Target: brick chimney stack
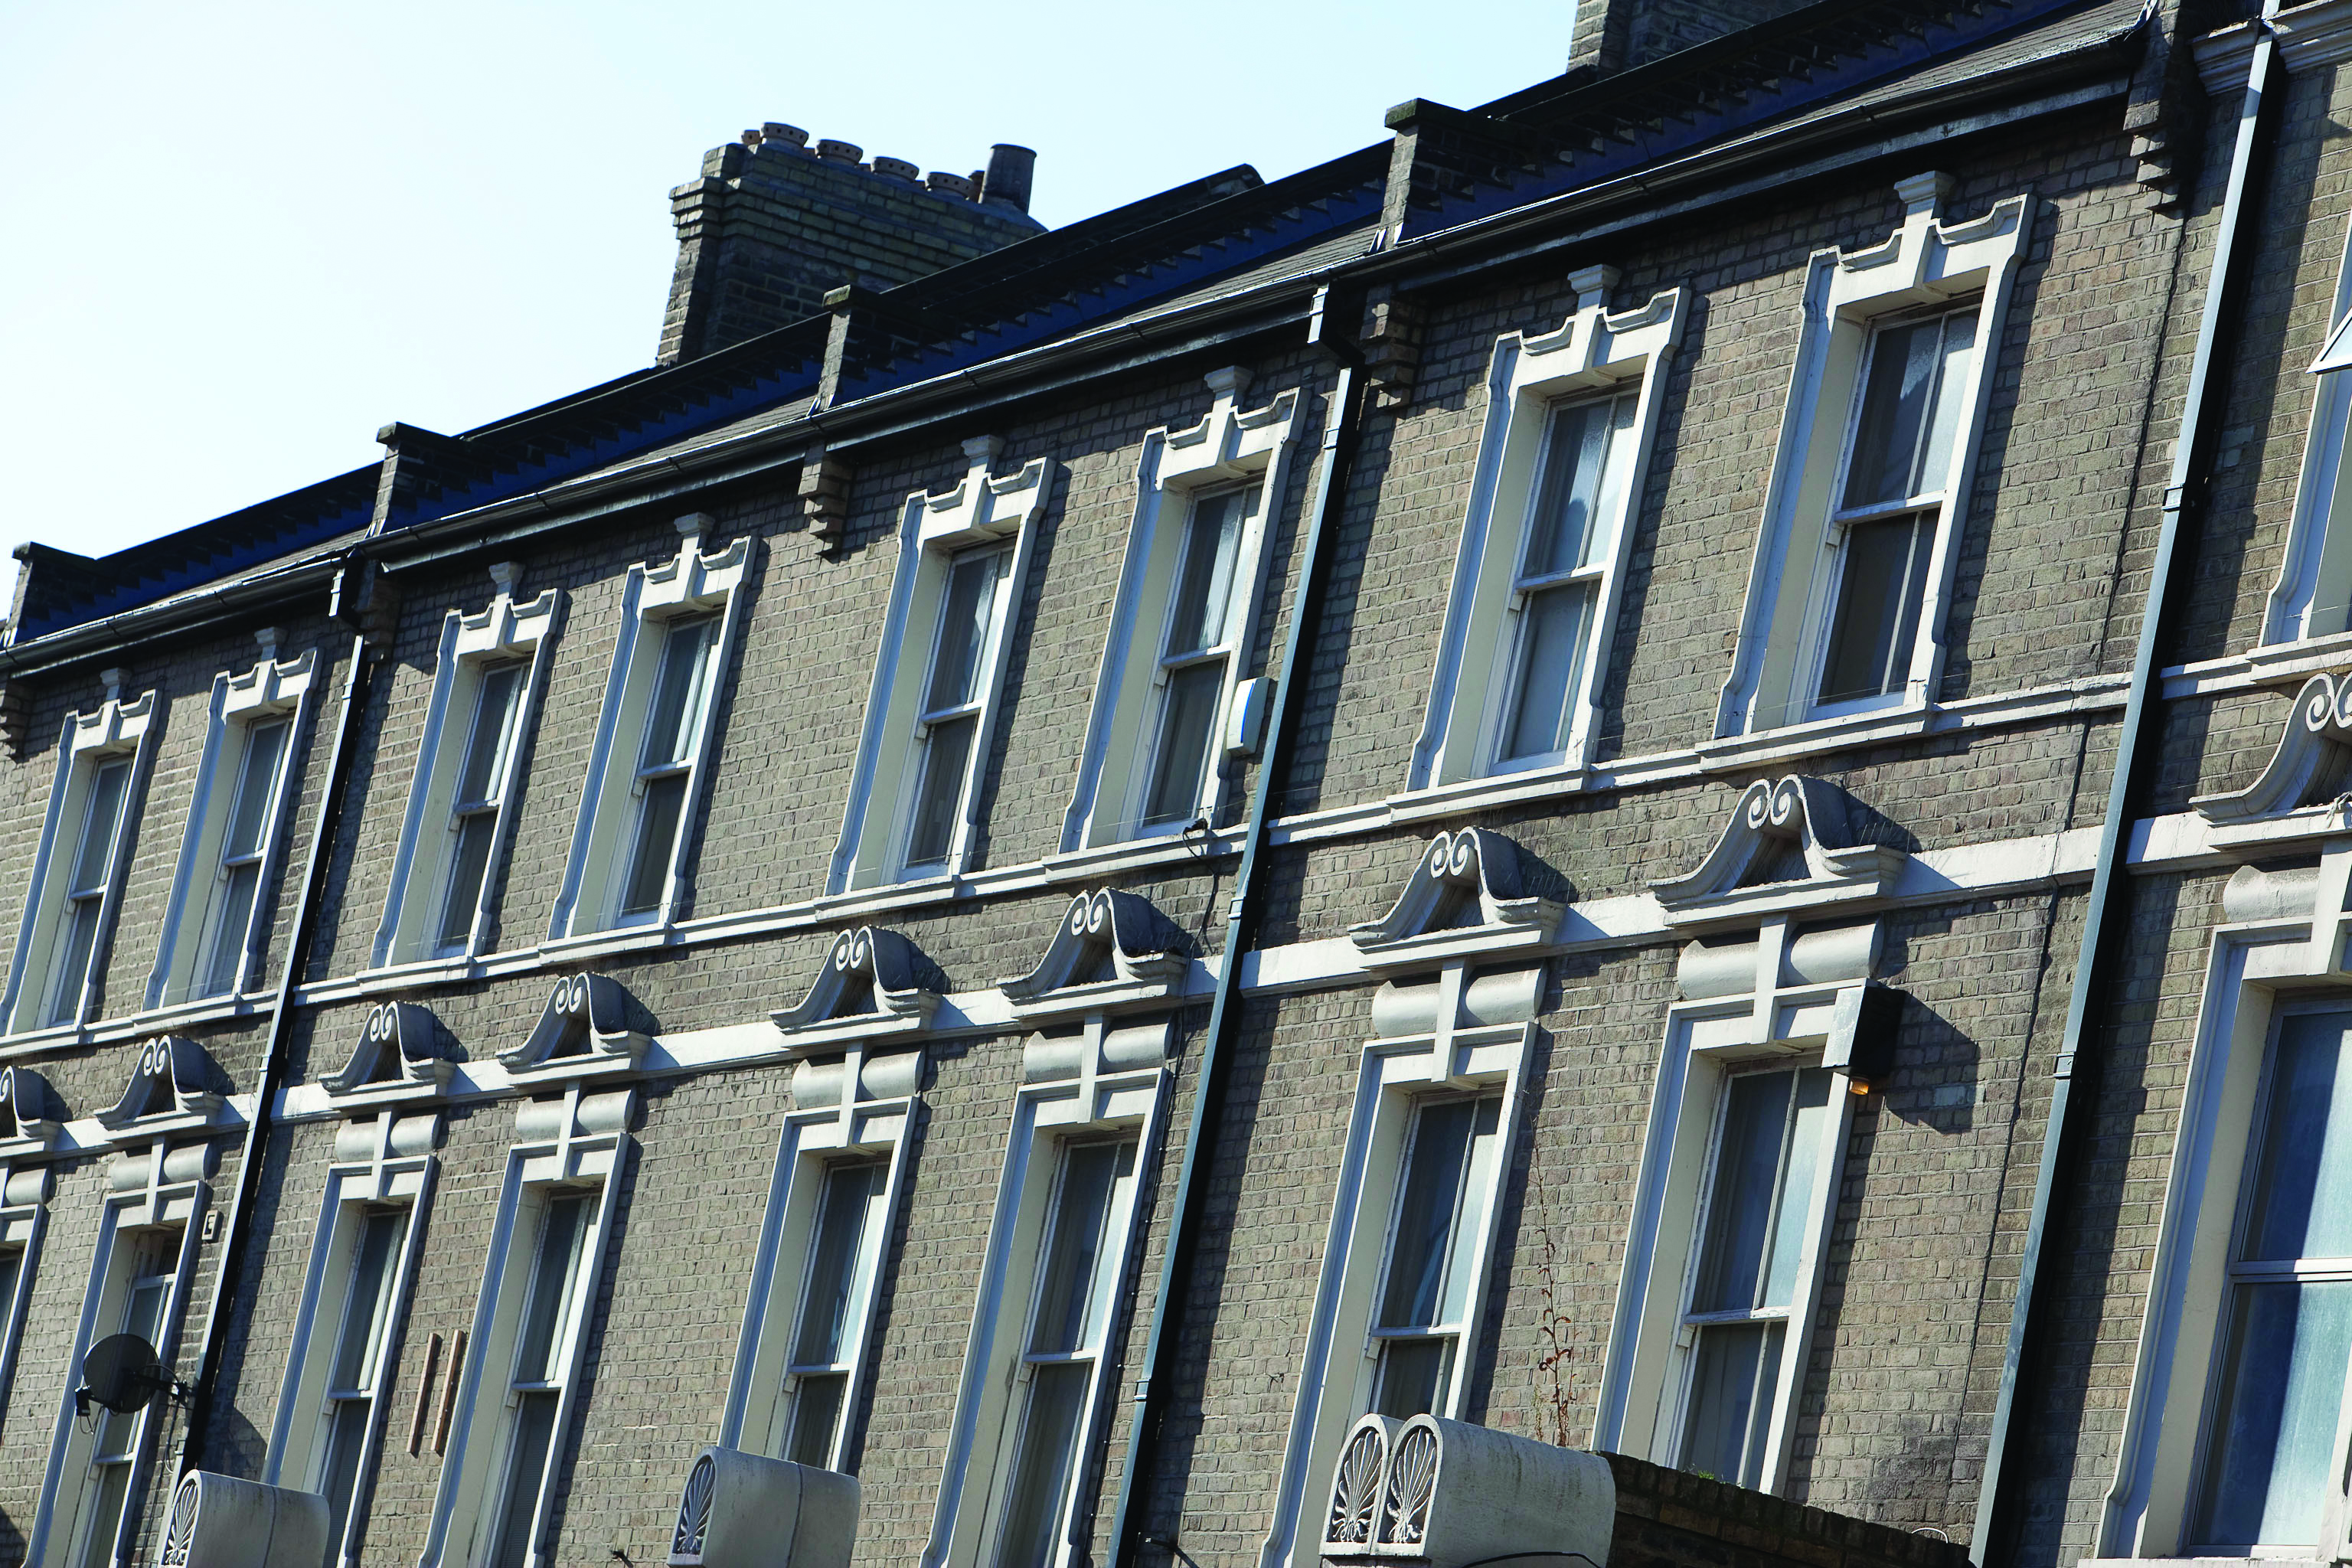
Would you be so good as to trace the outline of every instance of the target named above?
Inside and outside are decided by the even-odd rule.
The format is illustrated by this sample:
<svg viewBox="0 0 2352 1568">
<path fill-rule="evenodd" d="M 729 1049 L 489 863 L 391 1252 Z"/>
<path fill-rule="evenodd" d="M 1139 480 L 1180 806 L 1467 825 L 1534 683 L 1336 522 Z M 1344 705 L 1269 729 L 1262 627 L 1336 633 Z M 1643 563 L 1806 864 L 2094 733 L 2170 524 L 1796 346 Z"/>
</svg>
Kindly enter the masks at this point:
<svg viewBox="0 0 2352 1568">
<path fill-rule="evenodd" d="M 969 179 L 883 155 L 867 162 L 859 145 L 827 138 L 814 142 L 801 128 L 771 121 L 706 154 L 699 178 L 671 191 L 671 205 L 680 247 L 659 348 L 659 363 L 677 363 L 820 312 L 825 293 L 848 283 L 889 288 L 1045 231 L 1028 214 L 1035 153 L 1004 143 L 992 148 L 986 172 Z"/>
<path fill-rule="evenodd" d="M 1577 9 L 1568 68 L 1588 68 L 1601 75 L 1628 68 L 1797 9 L 1808 0 L 1585 0 Z"/>
</svg>

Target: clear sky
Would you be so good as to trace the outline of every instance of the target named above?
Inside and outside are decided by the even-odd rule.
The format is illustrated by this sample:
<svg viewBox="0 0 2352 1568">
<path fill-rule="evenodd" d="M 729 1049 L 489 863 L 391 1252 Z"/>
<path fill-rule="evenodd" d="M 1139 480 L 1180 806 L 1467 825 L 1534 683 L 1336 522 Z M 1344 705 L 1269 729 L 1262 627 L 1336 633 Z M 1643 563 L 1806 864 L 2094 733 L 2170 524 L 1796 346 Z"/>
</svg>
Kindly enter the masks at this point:
<svg viewBox="0 0 2352 1568">
<path fill-rule="evenodd" d="M 708 5 L 410 0 L 396 5 L 0 0 L 0 456 L 8 472 L 0 547 L 26 539 L 97 555 L 376 460 L 373 431 L 394 419 L 453 433 L 647 364 L 655 349 L 676 247 L 666 192 L 696 174 L 702 152 L 770 119 L 932 168 L 968 173 L 1001 141 L 1038 150 L 1034 212 L 1057 226 L 1240 162 L 1273 178 L 1381 139 L 1385 108 L 1414 96 L 1467 107 L 1559 72 L 1568 53 L 1573 3 L 1489 0 L 1454 9 L 1420 0 L 1120 6 L 1021 0 L 963 6 L 923 0 Z"/>
</svg>

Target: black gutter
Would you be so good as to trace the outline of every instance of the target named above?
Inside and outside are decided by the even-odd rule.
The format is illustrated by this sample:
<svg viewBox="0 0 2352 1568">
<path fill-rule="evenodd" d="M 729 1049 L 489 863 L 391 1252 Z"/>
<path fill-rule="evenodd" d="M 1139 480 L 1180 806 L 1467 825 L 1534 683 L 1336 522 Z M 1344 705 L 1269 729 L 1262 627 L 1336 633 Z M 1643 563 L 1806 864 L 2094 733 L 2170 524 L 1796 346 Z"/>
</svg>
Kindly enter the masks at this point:
<svg viewBox="0 0 2352 1568">
<path fill-rule="evenodd" d="M 348 789 L 360 721 L 369 703 L 378 657 L 362 634 L 353 637 L 327 780 L 306 861 L 296 913 L 271 1009 L 265 1059 L 247 1127 L 215 1279 L 202 1329 L 200 1362 L 178 1466 L 181 1478 L 196 1468 L 209 1430 L 228 1337 L 220 1331 L 236 1290 L 251 1232 L 251 1215 L 258 1195 L 274 1102 L 285 1079 L 294 1014 L 292 996 L 315 936 L 331 850 Z M 362 563 L 353 555 L 337 579 L 338 597 L 352 592 Z"/>
<path fill-rule="evenodd" d="M 2226 387 L 2216 393 L 2217 366 L 2225 365 L 2246 277 L 2238 252 L 2252 242 L 2255 213 L 2248 196 L 2278 113 L 2268 84 L 2275 61 L 2275 40 L 2267 25 L 2279 0 L 2266 0 L 2250 68 L 2154 554 L 2064 1026 L 1987 1452 L 1970 1550 L 1972 1562 L 1985 1566 L 1997 1539 L 2010 1537 L 2032 1467 L 2011 1444 L 2020 1377 L 2026 1365 L 2042 1365 L 2057 1332 L 2042 1265 L 2055 1193 L 2074 1183 L 2095 1100 L 2094 1033 L 2095 1005 L 2123 999 L 2129 934 L 2126 856 L 2130 826 L 2147 808 L 2159 758 L 2163 712 L 2154 701 L 2159 651 L 2195 584 L 2179 566 L 2182 542 L 2207 498 L 2205 478 L 2226 405 Z"/>
<path fill-rule="evenodd" d="M 1126 1455 L 1122 1462 L 1110 1534 L 1110 1568 L 1131 1568 L 1142 1545 L 1169 1543 L 1142 1534 L 1140 1498 L 1157 1456 L 1178 1377 L 1181 1329 L 1211 1197 L 1210 1143 L 1223 1120 L 1232 1059 L 1242 1030 L 1244 957 L 1255 948 L 1265 910 L 1259 874 L 1270 849 L 1277 782 L 1289 774 L 1349 489 L 1360 441 L 1365 391 L 1362 356 L 1352 340 L 1359 321 L 1352 295 L 1337 307 L 1328 286 L 1317 290 L 1307 339 L 1340 364 L 1322 438 L 1318 477 L 1284 647 L 1266 744 L 1255 781 L 1241 859 L 1228 908 L 1223 955 L 1196 1078 L 1196 1091 L 1173 1198 L 1173 1216 L 1157 1287 Z"/>
</svg>

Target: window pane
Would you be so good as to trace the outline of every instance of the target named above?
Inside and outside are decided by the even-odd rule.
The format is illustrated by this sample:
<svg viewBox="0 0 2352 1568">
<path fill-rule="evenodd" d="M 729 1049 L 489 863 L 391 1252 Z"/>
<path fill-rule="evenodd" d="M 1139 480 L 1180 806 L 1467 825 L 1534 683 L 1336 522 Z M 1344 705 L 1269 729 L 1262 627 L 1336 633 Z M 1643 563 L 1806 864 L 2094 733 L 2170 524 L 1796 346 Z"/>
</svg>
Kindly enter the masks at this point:
<svg viewBox="0 0 2352 1568">
<path fill-rule="evenodd" d="M 1461 1324 L 1467 1309 L 1467 1297 L 1475 1271 L 1477 1236 L 1485 1222 L 1486 1204 L 1495 1185 L 1495 1170 L 1499 1152 L 1499 1098 L 1480 1100 L 1475 1107 L 1466 1167 L 1451 1229 L 1440 1320 L 1448 1324 Z"/>
<path fill-rule="evenodd" d="M 406 1221 L 405 1212 L 386 1210 L 367 1215 L 354 1253 L 352 1277 L 329 1386 L 335 1391 L 372 1390 L 394 1270 L 393 1265 Z"/>
<path fill-rule="evenodd" d="M 1791 1301 L 1809 1216 L 1818 1203 L 1816 1186 L 1821 1145 L 1830 1116 L 1832 1073 L 1826 1068 L 1811 1068 L 1796 1073 L 1796 1104 L 1790 1130 L 1780 1201 L 1774 1222 L 1767 1274 L 1760 1306 L 1785 1307 Z"/>
<path fill-rule="evenodd" d="M 518 692 L 523 666 L 507 663 L 483 669 L 475 714 L 453 799 L 461 805 L 488 801 L 500 785 L 499 764 L 506 747 L 509 719 Z"/>
<path fill-rule="evenodd" d="M 1224 685 L 1225 662 L 1219 659 L 1178 669 L 1169 679 L 1157 752 L 1156 771 L 1143 818 L 1147 825 L 1192 820 L 1199 811 L 1213 729 Z"/>
<path fill-rule="evenodd" d="M 1582 662 L 1592 595 L 1589 584 L 1575 584 L 1528 595 L 1523 602 L 1516 664 L 1517 695 L 1502 750 L 1502 760 L 1510 761 L 1559 751 L 1567 744 L 1568 708 Z"/>
<path fill-rule="evenodd" d="M 83 1559 L 84 1568 L 106 1568 L 112 1560 L 114 1544 L 126 1502 L 131 1464 L 121 1463 L 104 1467 L 100 1471 L 89 1517 L 90 1521 Z"/>
<path fill-rule="evenodd" d="M 1417 1415 L 1435 1412 L 1446 1389 L 1452 1342 L 1439 1338 L 1382 1342 L 1374 1413 L 1402 1420 Z"/>
<path fill-rule="evenodd" d="M 44 1021 L 53 1024 L 70 1024 L 80 1015 L 82 984 L 89 977 L 89 953 L 98 944 L 98 918 L 104 901 L 95 897 L 77 900 L 66 907 L 66 930 L 58 945 L 58 973 L 49 983 L 49 1016 Z"/>
<path fill-rule="evenodd" d="M 323 1486 L 330 1510 L 329 1563 L 339 1561 L 343 1534 L 356 1487 L 373 1404 L 368 1398 L 352 1398 L 341 1401 L 335 1407 L 329 1436 L 328 1456 L 323 1471 Z"/>
<path fill-rule="evenodd" d="M 22 1276 L 23 1249 L 0 1250 L 0 1334 L 5 1333 L 14 1307 L 16 1289 Z"/>
<path fill-rule="evenodd" d="M 1947 318 L 1943 323 L 1941 355 L 1934 409 L 1914 482 L 1914 493 L 1927 494 L 1945 490 L 1951 484 L 1951 462 L 1961 418 L 1969 363 L 1973 352 L 1978 318 L 1974 311 Z"/>
<path fill-rule="evenodd" d="M 1176 583 L 1176 598 L 1169 609 L 1167 652 L 1177 655 L 1218 647 L 1224 643 L 1233 614 L 1234 561 L 1241 552 L 1243 505 L 1249 492 L 1231 489 L 1222 495 L 1205 496 L 1192 503 L 1192 514 L 1184 530 L 1184 561 Z"/>
<path fill-rule="evenodd" d="M 962 706 L 975 700 L 978 676 L 985 656 L 995 615 L 997 584 L 1009 558 L 1007 551 L 992 550 L 960 556 L 950 567 L 937 648 L 925 700 L 927 712 Z"/>
<path fill-rule="evenodd" d="M 924 750 L 922 779 L 916 803 L 907 859 L 908 866 L 936 864 L 945 860 L 952 845 L 971 746 L 978 721 L 975 714 L 931 725 Z"/>
<path fill-rule="evenodd" d="M 662 905 L 682 815 L 688 775 L 676 773 L 646 781 L 640 804 L 639 823 L 619 910 L 623 916 L 657 911 Z"/>
<path fill-rule="evenodd" d="M 1560 573 L 1593 563 L 1603 539 L 1596 524 L 1613 515 L 1630 456 L 1635 399 L 1624 396 L 1609 402 L 1586 403 L 1557 410 L 1548 432 L 1542 486 L 1532 520 L 1524 574 L 1533 576 Z"/>
<path fill-rule="evenodd" d="M 1055 1557 L 1055 1537 L 1091 1366 L 1081 1363 L 1037 1366 L 1034 1371 L 1008 1500 L 998 1568 L 1045 1568 Z"/>
<path fill-rule="evenodd" d="M 1911 496 L 1938 492 L 1946 483 L 1952 439 L 1958 419 L 1958 397 L 1977 320 L 1973 311 L 1948 318 L 1882 330 L 1876 336 L 1843 503 L 1847 508 L 1898 502 Z"/>
<path fill-rule="evenodd" d="M 1701 1268 L 1691 1308 L 1696 1312 L 1748 1310 L 1758 1305 L 1758 1288 L 1771 1229 L 1773 1189 L 1780 1170 L 1793 1072 L 1746 1074 L 1731 1079 L 1725 1091 L 1725 1110 L 1712 1192 L 1706 1214 Z"/>
<path fill-rule="evenodd" d="M 161 1352 L 163 1348 L 159 1342 L 159 1332 L 171 1285 L 170 1279 L 155 1279 L 138 1283 L 131 1292 L 126 1305 L 121 1331 L 138 1336 Z"/>
<path fill-rule="evenodd" d="M 2348 1357 L 2352 1359 L 2352 1281 L 2301 1285 L 2284 1283 L 2241 1287 L 2235 1294 L 2232 1325 L 2207 1463 L 2199 1543 L 2218 1545 L 2310 1545 L 2317 1542 Z"/>
<path fill-rule="evenodd" d="M 198 990 L 201 996 L 226 994 L 235 988 L 247 950 L 260 871 L 258 862 L 249 862 L 228 868 L 219 886 L 210 946 Z"/>
<path fill-rule="evenodd" d="M 488 1568 L 525 1568 L 530 1547 L 530 1529 L 546 1470 L 558 1395 L 545 1392 L 522 1394 L 517 1412 L 498 1542 L 488 1563 Z"/>
<path fill-rule="evenodd" d="M 858 1293 L 864 1235 L 868 1221 L 870 1203 L 880 1184 L 882 1167 L 872 1164 L 837 1167 L 827 1173 L 810 1258 L 808 1282 L 792 1359 L 794 1366 L 835 1364 Z"/>
<path fill-rule="evenodd" d="M 1418 1111 L 1412 1149 L 1401 1187 L 1388 1272 L 1376 1326 L 1385 1328 L 1420 1327 L 1438 1321 L 1447 1237 L 1452 1234 L 1476 1109 L 1473 1101 L 1456 1100 L 1426 1105 Z"/>
<path fill-rule="evenodd" d="M 269 805 L 289 727 L 285 721 L 249 726 L 235 796 L 224 837 L 222 857 L 224 860 L 257 854 L 268 821 Z"/>
<path fill-rule="evenodd" d="M 93 779 L 70 890 L 79 892 L 102 889 L 130 775 L 130 763 L 126 759 L 102 764 Z"/>
<path fill-rule="evenodd" d="M 647 721 L 641 767 L 656 767 L 686 762 L 690 754 L 708 694 L 709 658 L 716 621 L 709 618 L 671 622 L 666 633 L 663 652 Z"/>
<path fill-rule="evenodd" d="M 436 944 L 443 949 L 462 948 L 470 939 L 479 908 L 497 825 L 495 811 L 481 811 L 464 817 L 458 822 L 448 887 L 436 937 Z"/>
<path fill-rule="evenodd" d="M 846 1374 L 804 1375 L 799 1381 L 793 1405 L 792 1435 L 782 1458 L 792 1462 L 820 1468 L 829 1465 L 833 1437 L 847 1381 Z"/>
<path fill-rule="evenodd" d="M 568 1319 L 581 1234 L 585 1223 L 588 1199 L 577 1195 L 554 1198 L 547 1205 L 542 1222 L 530 1293 L 519 1338 L 514 1382 L 547 1381 L 552 1358 L 561 1348 L 562 1326 Z"/>
<path fill-rule="evenodd" d="M 1784 1332 L 1781 1322 L 1708 1326 L 1698 1331 L 1681 1468 L 1749 1489 L 1759 1487 Z"/>
<path fill-rule="evenodd" d="M 1129 1146 L 1097 1143 L 1073 1146 L 1066 1152 L 1058 1205 L 1040 1268 L 1037 1303 L 1029 1352 L 1062 1354 L 1087 1345 L 1094 1290 L 1116 1179 Z"/>
<path fill-rule="evenodd" d="M 2352 1013 L 2291 1014 L 2283 1021 L 2273 1057 L 2244 1258 L 2263 1260 L 2352 1257 L 2352 1074 L 2345 1059 L 2347 1039 L 2352 1037 Z"/>
<path fill-rule="evenodd" d="M 1921 513 L 1847 528 L 1837 600 L 1818 700 L 1826 703 L 1869 698 L 1898 690 L 1907 681 L 1934 530 L 1934 513 Z"/>
</svg>

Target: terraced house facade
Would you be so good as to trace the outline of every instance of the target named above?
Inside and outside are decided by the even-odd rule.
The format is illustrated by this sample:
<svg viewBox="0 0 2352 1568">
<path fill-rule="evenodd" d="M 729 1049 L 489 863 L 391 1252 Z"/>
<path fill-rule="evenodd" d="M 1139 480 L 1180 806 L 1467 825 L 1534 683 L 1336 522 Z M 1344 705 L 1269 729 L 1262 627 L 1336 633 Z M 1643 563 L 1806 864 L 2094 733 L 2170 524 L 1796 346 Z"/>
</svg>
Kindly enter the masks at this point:
<svg viewBox="0 0 2352 1568">
<path fill-rule="evenodd" d="M 2127 0 L 1587 0 L 1567 73 L 1472 110 L 1410 101 L 1361 152 L 1276 181 L 1235 168 L 1055 231 L 1032 222 L 1019 148 L 969 181 L 764 125 L 674 193 L 680 262 L 652 369 L 458 437 L 389 426 L 383 462 L 98 561 L 30 546 L 0 663 L 0 1564 L 204 1563 L 232 1503 L 308 1521 L 325 1562 L 451 1568 L 722 1560 L 730 1499 L 788 1472 L 816 1521 L 856 1481 L 854 1562 L 943 1568 L 1297 1568 L 1388 1540 L 1356 1444 L 1480 1429 L 1604 1455 L 1618 1533 L 1518 1542 L 1597 1560 L 2025 1564 L 2238 1554 L 2352 1561 L 2352 7 Z M 110 1410 L 89 1350 L 127 1332 L 162 1354 L 153 1397 Z"/>
</svg>

